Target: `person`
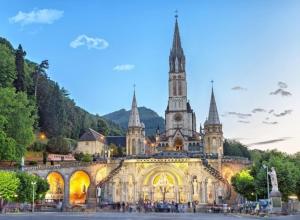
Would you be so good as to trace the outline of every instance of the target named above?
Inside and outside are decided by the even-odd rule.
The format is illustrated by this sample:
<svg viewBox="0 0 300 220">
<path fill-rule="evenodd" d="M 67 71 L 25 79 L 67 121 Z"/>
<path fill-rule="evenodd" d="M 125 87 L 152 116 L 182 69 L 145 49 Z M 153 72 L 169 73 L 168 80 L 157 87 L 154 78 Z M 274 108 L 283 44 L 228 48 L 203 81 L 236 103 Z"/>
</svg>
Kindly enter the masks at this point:
<svg viewBox="0 0 300 220">
<path fill-rule="evenodd" d="M 193 211 L 193 213 L 196 213 L 196 205 L 194 200 L 192 203 Z"/>
</svg>

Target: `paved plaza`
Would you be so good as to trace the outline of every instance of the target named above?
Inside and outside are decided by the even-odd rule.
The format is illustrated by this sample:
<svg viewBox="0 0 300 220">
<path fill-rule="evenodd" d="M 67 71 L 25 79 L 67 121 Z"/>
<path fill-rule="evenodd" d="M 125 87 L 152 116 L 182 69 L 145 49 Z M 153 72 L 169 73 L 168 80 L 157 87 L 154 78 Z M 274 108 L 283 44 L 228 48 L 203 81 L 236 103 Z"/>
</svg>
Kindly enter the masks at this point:
<svg viewBox="0 0 300 220">
<path fill-rule="evenodd" d="M 60 219 L 70 220 L 116 220 L 120 219 L 125 220 L 178 220 L 216 220 L 220 219 L 224 220 L 237 219 L 271 219 L 278 220 L 282 219 L 291 220 L 300 220 L 300 215 L 288 216 L 281 216 L 265 218 L 260 217 L 248 216 L 243 216 L 234 214 L 230 214 L 226 215 L 222 214 L 190 213 L 137 213 L 33 213 L 35 214 L 27 213 L 20 213 L 18 214 L 14 214 L 0 215 L 0 220 L 53 220 L 62 220 Z"/>
</svg>

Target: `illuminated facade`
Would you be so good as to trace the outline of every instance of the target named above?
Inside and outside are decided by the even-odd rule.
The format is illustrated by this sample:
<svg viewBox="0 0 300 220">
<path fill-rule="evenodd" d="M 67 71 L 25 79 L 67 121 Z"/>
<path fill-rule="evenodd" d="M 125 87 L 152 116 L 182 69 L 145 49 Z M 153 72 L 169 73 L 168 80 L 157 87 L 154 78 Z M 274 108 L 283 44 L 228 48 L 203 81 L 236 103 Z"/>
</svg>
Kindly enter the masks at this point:
<svg viewBox="0 0 300 220">
<path fill-rule="evenodd" d="M 135 93 L 134 93 L 126 138 L 126 158 L 109 158 L 105 161 L 86 164 L 76 164 L 63 167 L 50 167 L 28 170 L 46 178 L 50 185 L 50 189 L 46 196 L 47 200 L 63 200 L 64 208 L 77 204 L 85 204 L 90 207 L 95 207 L 103 202 L 112 203 L 122 202 L 132 204 L 142 201 L 165 201 L 181 203 L 195 202 L 199 204 L 225 203 L 233 203 L 236 195 L 232 190 L 230 183 L 230 177 L 249 164 L 249 160 L 227 158 L 223 156 L 223 131 L 219 118 L 213 89 L 212 88 L 208 117 L 204 124 L 204 129 L 200 125 L 200 130 L 196 132 L 196 117 L 187 98 L 187 85 L 185 67 L 185 57 L 181 45 L 178 22 L 176 17 L 173 43 L 169 58 L 169 97 L 168 104 L 165 114 L 165 120 L 166 130 L 161 132 L 157 129 L 156 142 L 152 144 L 155 149 L 152 154 L 146 154 L 145 147 L 145 126 L 140 120 Z M 95 135 L 95 131 L 90 131 L 82 141 L 82 152 L 88 149 L 103 154 L 104 146 L 98 148 L 88 147 L 87 142 L 105 139 Z"/>
</svg>

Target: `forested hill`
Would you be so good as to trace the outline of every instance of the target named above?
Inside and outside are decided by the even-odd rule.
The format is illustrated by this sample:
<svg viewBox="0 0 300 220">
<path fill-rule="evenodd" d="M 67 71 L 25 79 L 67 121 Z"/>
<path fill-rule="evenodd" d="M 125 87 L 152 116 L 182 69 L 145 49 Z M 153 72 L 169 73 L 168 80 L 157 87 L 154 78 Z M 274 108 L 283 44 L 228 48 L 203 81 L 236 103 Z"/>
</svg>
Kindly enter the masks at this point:
<svg viewBox="0 0 300 220">
<path fill-rule="evenodd" d="M 140 120 L 145 124 L 145 128 L 146 136 L 150 136 L 155 135 L 156 130 L 159 125 L 160 131 L 164 131 L 165 127 L 164 123 L 164 119 L 160 116 L 154 111 L 148 108 L 144 107 L 139 107 Z M 122 109 L 102 116 L 104 118 L 112 121 L 117 124 L 122 128 L 126 130 L 127 129 L 130 112 L 130 110 L 126 111 L 125 109 Z"/>
<path fill-rule="evenodd" d="M 51 71 L 51 59 L 48 66 L 48 60 L 40 61 L 31 61 L 26 59 L 26 56 L 31 53 L 20 45 L 16 50 L 8 40 L 0 37 L 0 88 L 12 89 L 18 92 L 27 94 L 27 98 L 34 107 L 36 117 L 33 129 L 34 132 L 43 131 L 49 138 L 58 136 L 75 139 L 78 139 L 83 132 L 89 127 L 106 135 L 121 135 L 125 133 L 120 127 L 111 121 L 104 119 L 100 116 L 91 114 L 76 105 L 75 101 L 69 98 L 69 94 L 67 90 L 59 85 L 58 83 L 50 79 L 47 73 L 48 67 Z M 43 55 L 47 58 L 47 53 Z"/>
</svg>

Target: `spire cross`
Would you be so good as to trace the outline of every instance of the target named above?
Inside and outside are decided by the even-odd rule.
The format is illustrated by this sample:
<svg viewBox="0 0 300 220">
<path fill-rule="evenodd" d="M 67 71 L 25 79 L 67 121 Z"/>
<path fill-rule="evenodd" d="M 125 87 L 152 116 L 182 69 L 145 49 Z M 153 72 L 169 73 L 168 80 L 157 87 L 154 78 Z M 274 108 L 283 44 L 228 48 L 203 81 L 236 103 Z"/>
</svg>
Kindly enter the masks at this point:
<svg viewBox="0 0 300 220">
<path fill-rule="evenodd" d="M 175 17 L 177 20 L 178 16 L 178 10 L 175 10 Z"/>
<path fill-rule="evenodd" d="M 213 86 L 214 80 L 209 81 L 211 82 L 213 88 Z"/>
<path fill-rule="evenodd" d="M 134 91 L 135 91 L 136 85 L 134 82 L 133 87 L 134 87 Z"/>
</svg>

